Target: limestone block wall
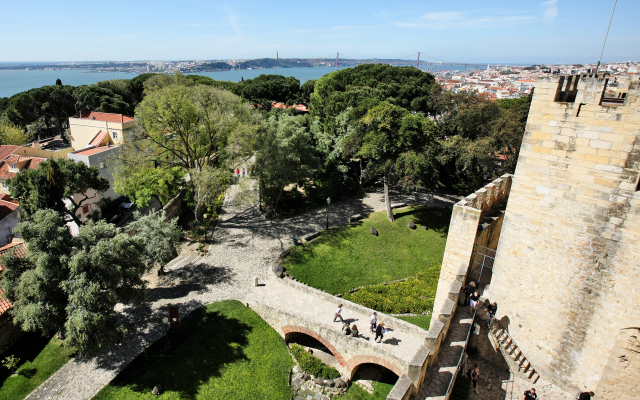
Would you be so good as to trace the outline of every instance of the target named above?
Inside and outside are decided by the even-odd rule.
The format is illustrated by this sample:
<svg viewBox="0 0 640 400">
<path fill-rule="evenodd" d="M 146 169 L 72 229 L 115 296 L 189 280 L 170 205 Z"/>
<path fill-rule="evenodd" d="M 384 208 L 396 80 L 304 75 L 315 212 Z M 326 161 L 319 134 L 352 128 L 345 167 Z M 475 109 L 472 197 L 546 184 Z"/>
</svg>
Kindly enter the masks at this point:
<svg viewBox="0 0 640 400">
<path fill-rule="evenodd" d="M 499 241 L 491 286 L 491 297 L 500 304 L 498 317 L 541 377 L 567 390 L 594 390 L 599 398 L 639 399 L 640 362 L 619 338 L 640 325 L 640 196 L 638 185 L 640 165 L 640 106 L 638 77 L 618 80 L 618 100 L 612 101 L 605 97 L 606 77 L 592 76 L 543 77 L 537 82 Z"/>
<path fill-rule="evenodd" d="M 437 315 L 449 297 L 449 292 L 454 281 L 464 282 L 469 266 L 478 233 L 478 228 L 481 218 L 497 206 L 506 202 L 511 188 L 511 175 L 506 174 L 457 203 L 453 209 L 445 249 L 434 305 L 433 314 Z"/>
</svg>

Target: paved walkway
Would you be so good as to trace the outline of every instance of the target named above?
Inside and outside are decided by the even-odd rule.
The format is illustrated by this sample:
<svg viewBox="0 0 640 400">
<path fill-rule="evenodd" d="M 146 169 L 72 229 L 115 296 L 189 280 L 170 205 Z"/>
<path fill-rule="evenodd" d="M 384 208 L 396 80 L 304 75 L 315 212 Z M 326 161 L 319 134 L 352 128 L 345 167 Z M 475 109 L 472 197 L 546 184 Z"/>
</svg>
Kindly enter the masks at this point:
<svg viewBox="0 0 640 400">
<path fill-rule="evenodd" d="M 415 398 L 421 400 L 431 398 L 438 398 L 446 395 L 448 389 L 452 378 L 455 373 L 466 342 L 467 336 L 473 324 L 472 316 L 468 312 L 469 307 L 458 307 L 455 312 L 446 337 L 440 347 L 436 363 L 429 367 L 422 385 Z"/>
<path fill-rule="evenodd" d="M 167 315 L 170 306 L 178 306 L 183 317 L 202 305 L 226 299 L 242 299 L 253 289 L 253 279 L 257 276 L 263 280 L 271 275 L 270 267 L 282 250 L 290 246 L 292 235 L 300 235 L 324 228 L 326 215 L 323 209 L 281 220 L 265 220 L 257 210 L 255 180 L 245 179 L 230 188 L 207 256 L 197 258 L 173 271 L 163 286 L 154 289 L 142 306 L 119 306 L 119 310 L 130 326 L 130 334 L 119 344 L 115 346 L 105 355 L 90 359 L 73 359 L 29 395 L 26 399 L 90 399 L 112 380 L 135 357 L 165 333 L 160 320 Z M 332 204 L 329 216 L 331 225 L 343 224 L 350 215 L 378 211 L 384 209 L 382 193 L 378 192 Z M 394 192 L 391 200 L 417 204 L 427 204 L 452 206 L 459 198 L 453 196 L 435 196 L 417 193 L 407 194 Z"/>
</svg>

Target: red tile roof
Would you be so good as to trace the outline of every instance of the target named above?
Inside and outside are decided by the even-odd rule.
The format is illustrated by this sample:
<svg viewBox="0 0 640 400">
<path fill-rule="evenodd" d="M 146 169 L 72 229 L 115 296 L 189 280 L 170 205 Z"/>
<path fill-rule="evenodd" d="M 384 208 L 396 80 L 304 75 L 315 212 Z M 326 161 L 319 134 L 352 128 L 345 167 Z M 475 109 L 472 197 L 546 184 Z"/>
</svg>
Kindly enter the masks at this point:
<svg viewBox="0 0 640 400">
<path fill-rule="evenodd" d="M 99 147 L 95 147 L 87 149 L 74 152 L 73 154 L 84 155 L 91 155 L 99 153 L 110 149 L 114 147 L 105 146 L 101 146 Z"/>
<path fill-rule="evenodd" d="M 17 150 L 20 146 L 7 145 L 4 145 L 0 146 L 0 161 L 3 160 L 9 156 Z"/>
<path fill-rule="evenodd" d="M 96 120 L 110 122 L 120 123 L 129 122 L 134 120 L 134 118 L 120 114 L 98 112 L 93 111 L 84 113 L 82 111 L 77 118 L 83 119 Z"/>
<path fill-rule="evenodd" d="M 20 206 L 19 205 L 18 203 L 14 201 L 7 201 L 3 199 L 0 199 L 0 220 L 4 219 L 4 218 L 10 214 L 16 209 Z"/>
<path fill-rule="evenodd" d="M 4 255 L 10 251 L 14 251 L 16 256 L 20 257 L 24 257 L 26 250 L 24 243 L 20 242 L 15 243 L 11 243 L 7 245 L 0 248 L 0 256 Z M 0 289 L 0 315 L 4 314 L 8 310 L 12 307 L 12 303 L 4 297 L 5 289 Z M 5 269 L 0 263 L 0 272 Z"/>
<path fill-rule="evenodd" d="M 38 157 L 25 156 L 15 155 L 11 155 L 5 159 L 2 163 L 0 167 L 0 178 L 6 179 L 10 179 L 14 177 L 16 173 L 10 170 L 10 165 L 8 164 L 14 163 L 18 164 L 26 162 L 26 165 L 23 166 L 22 170 L 27 169 L 36 169 L 41 162 L 46 160 L 46 158 Z"/>
<path fill-rule="evenodd" d="M 94 138 L 89 144 L 89 145 L 94 146 L 98 146 L 104 138 L 108 133 L 107 131 L 103 131 L 101 130 Z"/>
</svg>

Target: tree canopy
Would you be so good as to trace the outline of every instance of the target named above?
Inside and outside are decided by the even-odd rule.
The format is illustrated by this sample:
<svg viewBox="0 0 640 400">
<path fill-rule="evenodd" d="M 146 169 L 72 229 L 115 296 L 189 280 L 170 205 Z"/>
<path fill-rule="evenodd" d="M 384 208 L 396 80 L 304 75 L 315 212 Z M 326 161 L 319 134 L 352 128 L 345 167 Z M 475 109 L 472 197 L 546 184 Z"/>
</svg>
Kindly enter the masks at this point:
<svg viewBox="0 0 640 400">
<path fill-rule="evenodd" d="M 84 357 L 101 353 L 122 338 L 126 331 L 125 323 L 114 310 L 116 304 L 142 301 L 144 284 L 141 278 L 145 270 L 144 255 L 144 245 L 141 238 L 121 232 L 113 225 L 102 222 L 95 223 L 91 222 L 81 228 L 78 236 L 74 238 L 70 234 L 61 215 L 54 210 L 39 210 L 33 215 L 31 220 L 17 225 L 15 230 L 27 243 L 26 255 L 21 258 L 9 253 L 1 261 L 4 267 L 1 283 L 6 290 L 7 297 L 14 305 L 11 312 L 14 322 L 26 331 L 40 331 L 49 336 L 60 331 L 66 346 L 75 347 Z"/>
<path fill-rule="evenodd" d="M 64 159 L 47 159 L 39 164 L 37 168 L 24 170 L 8 181 L 9 191 L 12 197 L 18 200 L 23 211 L 30 217 L 36 214 L 39 210 L 48 209 L 54 210 L 60 214 L 74 220 L 79 226 L 83 223 L 76 214 L 77 210 L 95 198 L 97 194 L 105 191 L 110 187 L 107 179 L 99 177 L 99 170 L 95 167 L 88 167 L 85 163 Z M 74 199 L 75 194 L 81 195 L 78 199 Z"/>
<path fill-rule="evenodd" d="M 132 170 L 128 168 L 114 168 L 114 190 L 118 193 L 127 197 L 139 207 L 148 207 L 154 198 L 163 206 L 172 198 L 176 196 L 184 183 L 184 173 L 181 167 L 157 168 L 147 167 L 143 167 Z"/>
<path fill-rule="evenodd" d="M 271 102 L 281 102 L 290 105 L 297 101 L 300 97 L 300 81 L 294 77 L 285 77 L 281 75 L 273 75 L 261 74 L 258 77 L 244 81 L 241 91 L 242 97 L 255 103 L 265 104 L 268 103 L 270 108 Z"/>
</svg>

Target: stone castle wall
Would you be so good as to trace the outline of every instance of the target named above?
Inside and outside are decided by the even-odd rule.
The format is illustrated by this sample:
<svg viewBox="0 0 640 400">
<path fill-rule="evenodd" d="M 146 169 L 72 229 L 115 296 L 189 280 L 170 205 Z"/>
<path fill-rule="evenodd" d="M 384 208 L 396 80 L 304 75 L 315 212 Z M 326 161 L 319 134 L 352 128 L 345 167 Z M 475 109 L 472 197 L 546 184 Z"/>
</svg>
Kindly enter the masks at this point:
<svg viewBox="0 0 640 400">
<path fill-rule="evenodd" d="M 491 300 L 498 302 L 501 321 L 541 377 L 567 390 L 594 390 L 598 398 L 639 399 L 640 363 L 636 336 L 640 322 L 640 196 L 638 185 L 640 158 L 640 86 L 637 78 L 619 78 L 614 100 L 606 98 L 607 81 L 603 76 L 542 77 L 536 84 L 525 133 L 504 219 L 491 282 Z"/>
</svg>

